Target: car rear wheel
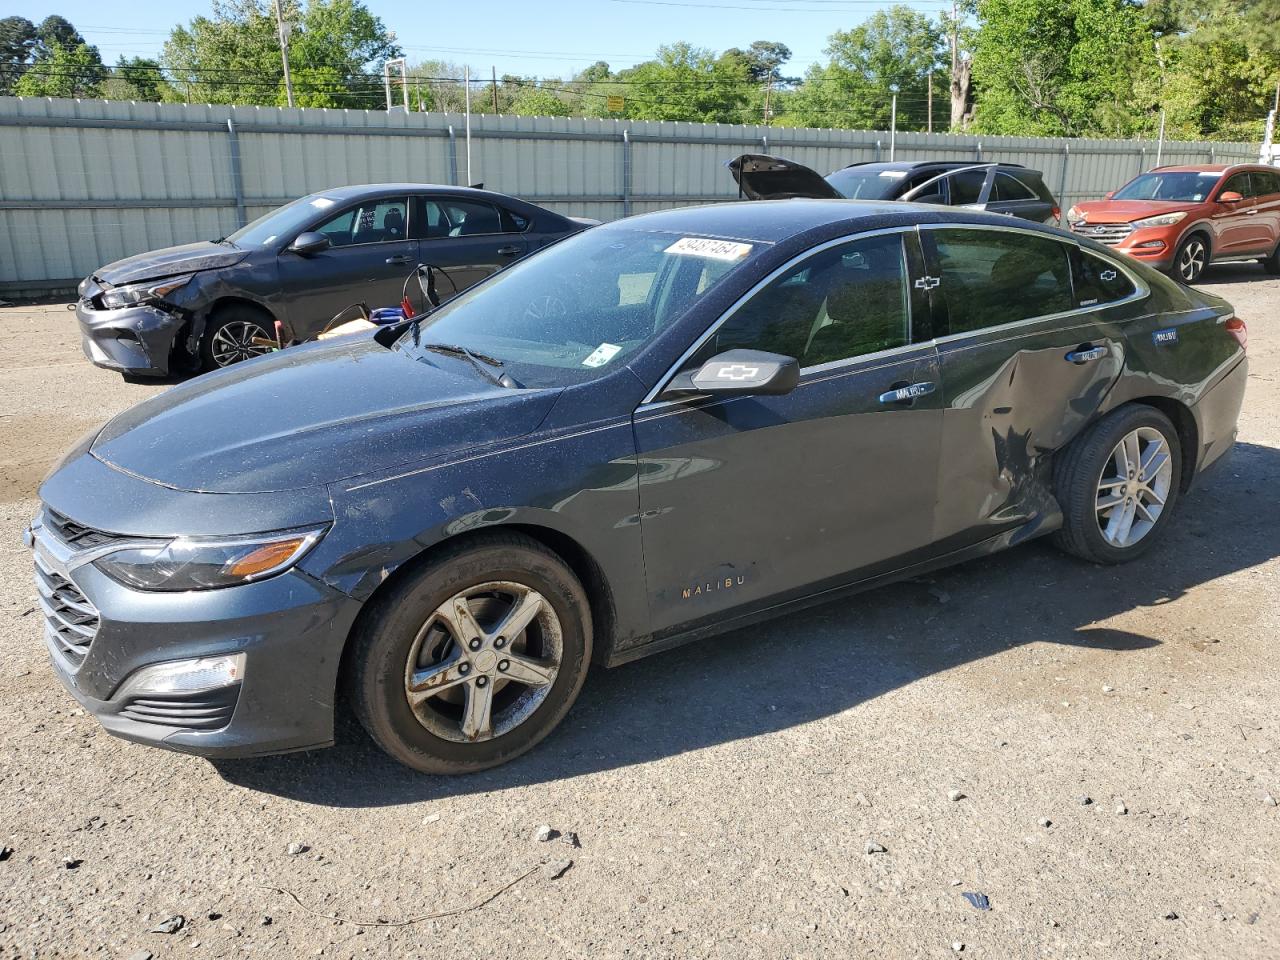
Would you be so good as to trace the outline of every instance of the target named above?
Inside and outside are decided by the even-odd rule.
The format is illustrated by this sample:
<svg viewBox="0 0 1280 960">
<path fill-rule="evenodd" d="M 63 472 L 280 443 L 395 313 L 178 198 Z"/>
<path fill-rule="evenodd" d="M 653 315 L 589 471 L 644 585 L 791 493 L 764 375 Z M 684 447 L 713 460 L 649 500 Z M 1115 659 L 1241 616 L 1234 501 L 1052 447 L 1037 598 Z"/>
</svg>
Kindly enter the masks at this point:
<svg viewBox="0 0 1280 960">
<path fill-rule="evenodd" d="M 468 773 L 501 764 L 534 747 L 559 723 L 579 694 L 591 658 L 590 605 L 580 583 L 559 557 L 529 537 L 501 533 L 446 551 L 375 599 L 357 629 L 345 676 L 355 712 L 370 735 L 383 750 L 411 768 L 428 773 Z"/>
<path fill-rule="evenodd" d="M 1266 271 L 1274 275 L 1280 275 L 1280 243 L 1278 243 L 1276 248 L 1269 257 L 1262 259 L 1261 262 Z"/>
<path fill-rule="evenodd" d="M 275 347 L 260 342 L 266 340 L 275 342 L 274 324 L 268 315 L 251 307 L 240 305 L 232 305 L 218 310 L 210 320 L 206 327 L 200 343 L 200 355 L 203 368 L 207 371 L 217 369 L 271 352 Z"/>
<path fill-rule="evenodd" d="M 1182 453 L 1176 430 L 1166 415 L 1151 407 L 1134 403 L 1115 410 L 1074 441 L 1059 459 L 1055 472 L 1056 491 L 1064 517 L 1063 527 L 1055 534 L 1055 542 L 1067 552 L 1096 563 L 1113 564 L 1129 561 L 1149 549 L 1167 524 L 1178 496 Z"/>
<path fill-rule="evenodd" d="M 1174 259 L 1173 272 L 1176 278 L 1187 284 L 1196 282 L 1209 262 L 1210 253 L 1206 242 L 1199 234 L 1193 234 L 1184 240 L 1178 249 Z"/>
</svg>

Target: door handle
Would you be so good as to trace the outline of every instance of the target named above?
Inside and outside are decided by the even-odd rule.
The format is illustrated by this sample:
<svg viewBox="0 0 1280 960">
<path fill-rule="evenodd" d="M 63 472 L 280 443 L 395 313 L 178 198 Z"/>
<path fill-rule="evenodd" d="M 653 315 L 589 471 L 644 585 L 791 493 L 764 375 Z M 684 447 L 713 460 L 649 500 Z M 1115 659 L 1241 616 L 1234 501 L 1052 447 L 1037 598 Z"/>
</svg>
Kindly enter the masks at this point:
<svg viewBox="0 0 1280 960">
<path fill-rule="evenodd" d="M 386 258 L 385 263 L 388 264 L 406 264 L 412 262 L 413 258 L 407 255 L 399 255 Z"/>
<path fill-rule="evenodd" d="M 917 398 L 930 394 L 937 388 L 933 382 L 926 382 L 910 383 L 903 381 L 886 392 L 879 395 L 878 400 L 881 404 L 902 404 L 909 405 Z"/>
<path fill-rule="evenodd" d="M 501 247 L 496 251 L 498 255 L 507 256 L 512 256 L 517 255 L 520 251 L 520 247 L 517 245 L 508 245 Z"/>
<path fill-rule="evenodd" d="M 1255 208 L 1246 211 L 1246 215 L 1252 216 L 1257 214 L 1258 210 Z"/>
<path fill-rule="evenodd" d="M 1094 361 L 1103 358 L 1109 353 L 1106 347 L 1094 347 L 1089 345 L 1085 345 L 1080 348 L 1065 355 L 1065 360 L 1075 364 L 1080 365 Z"/>
</svg>

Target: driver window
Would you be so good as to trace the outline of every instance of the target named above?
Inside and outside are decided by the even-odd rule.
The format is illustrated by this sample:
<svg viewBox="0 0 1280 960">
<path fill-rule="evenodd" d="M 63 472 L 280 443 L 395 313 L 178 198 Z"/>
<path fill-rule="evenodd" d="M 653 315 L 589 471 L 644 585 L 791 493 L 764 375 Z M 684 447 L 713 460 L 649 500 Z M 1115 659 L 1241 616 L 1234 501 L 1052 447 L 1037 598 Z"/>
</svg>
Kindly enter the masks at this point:
<svg viewBox="0 0 1280 960">
<path fill-rule="evenodd" d="M 407 203 L 405 198 L 394 198 L 365 203 L 346 210 L 318 226 L 316 230 L 326 236 L 333 247 L 404 240 L 406 236 L 406 217 Z"/>
<path fill-rule="evenodd" d="M 802 368 L 856 357 L 908 345 L 910 333 L 907 269 L 901 233 L 855 239 L 812 255 L 771 282 L 729 318 L 697 353 L 692 365 L 696 367 L 718 353 L 735 348 L 758 349 L 799 359 Z"/>
</svg>

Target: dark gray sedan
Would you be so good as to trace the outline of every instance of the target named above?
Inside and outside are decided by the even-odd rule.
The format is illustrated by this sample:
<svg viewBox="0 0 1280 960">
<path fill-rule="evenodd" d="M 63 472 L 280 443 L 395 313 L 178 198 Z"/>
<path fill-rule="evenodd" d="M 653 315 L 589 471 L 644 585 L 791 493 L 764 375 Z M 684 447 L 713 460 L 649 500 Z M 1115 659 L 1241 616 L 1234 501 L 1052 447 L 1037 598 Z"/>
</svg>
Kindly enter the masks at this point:
<svg viewBox="0 0 1280 960">
<path fill-rule="evenodd" d="M 1010 217 L 895 202 L 785 200 L 672 210 L 619 220 L 576 235 L 481 283 L 415 323 L 302 346 L 183 383 L 121 414 L 70 452 L 40 487 L 41 507 L 28 533 L 53 671 L 111 734 L 206 756 L 242 756 L 322 746 L 334 740 L 334 705 L 340 686 L 374 741 L 420 771 L 467 772 L 500 763 L 534 746 L 567 714 L 594 661 L 610 665 L 1051 534 L 1062 548 L 1093 563 L 1121 563 L 1157 550 L 1184 492 L 1232 449 L 1248 371 L 1245 327 L 1228 304 L 1088 240 Z M 802 637 L 789 653 L 805 670 Z M 608 725 L 601 708 L 579 722 Z"/>
<path fill-rule="evenodd" d="M 222 367 L 270 351 L 262 339 L 276 339 L 279 321 L 284 341 L 312 339 L 339 311 L 361 302 L 372 308 L 399 304 L 405 279 L 420 261 L 440 268 L 438 291 L 445 300 L 529 253 L 596 222 L 569 218 L 512 197 L 477 189 L 419 184 L 379 184 L 342 187 L 313 194 L 278 208 L 224 238 L 172 247 L 130 257 L 103 267 L 80 283 L 77 311 L 86 356 L 96 365 L 127 374 L 165 376 L 175 369 Z"/>
</svg>

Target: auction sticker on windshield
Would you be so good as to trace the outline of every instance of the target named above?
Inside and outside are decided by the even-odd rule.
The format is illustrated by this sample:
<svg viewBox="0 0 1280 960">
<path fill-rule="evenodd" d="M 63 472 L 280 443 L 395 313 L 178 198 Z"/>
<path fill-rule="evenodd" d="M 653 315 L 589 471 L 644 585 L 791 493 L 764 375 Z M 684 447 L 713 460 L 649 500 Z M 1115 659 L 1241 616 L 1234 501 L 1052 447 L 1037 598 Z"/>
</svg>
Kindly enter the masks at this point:
<svg viewBox="0 0 1280 960">
<path fill-rule="evenodd" d="M 606 342 L 601 344 L 590 354 L 582 361 L 582 365 L 590 367 L 598 367 L 607 363 L 622 349 L 620 345 L 611 344 Z"/>
<path fill-rule="evenodd" d="M 665 249 L 664 253 L 695 256 L 724 261 L 735 261 L 746 257 L 752 250 L 752 244 L 706 238 L 684 237 Z"/>
</svg>

